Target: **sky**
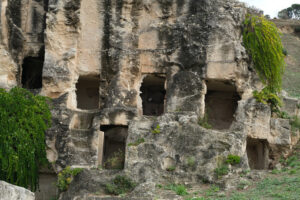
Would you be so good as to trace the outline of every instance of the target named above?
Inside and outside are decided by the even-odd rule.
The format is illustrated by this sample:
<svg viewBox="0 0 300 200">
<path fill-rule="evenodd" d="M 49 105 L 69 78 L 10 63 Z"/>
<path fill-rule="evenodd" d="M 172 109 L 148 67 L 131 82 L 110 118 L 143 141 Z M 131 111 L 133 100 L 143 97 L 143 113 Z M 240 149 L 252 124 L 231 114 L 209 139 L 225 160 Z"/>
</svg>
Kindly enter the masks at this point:
<svg viewBox="0 0 300 200">
<path fill-rule="evenodd" d="M 289 7 L 293 4 L 300 4 L 300 0 L 239 0 L 242 2 L 246 2 L 248 5 L 253 6 L 254 6 L 263 10 L 265 15 L 268 14 L 273 18 L 273 17 L 277 17 L 278 12 L 285 8 Z"/>
</svg>

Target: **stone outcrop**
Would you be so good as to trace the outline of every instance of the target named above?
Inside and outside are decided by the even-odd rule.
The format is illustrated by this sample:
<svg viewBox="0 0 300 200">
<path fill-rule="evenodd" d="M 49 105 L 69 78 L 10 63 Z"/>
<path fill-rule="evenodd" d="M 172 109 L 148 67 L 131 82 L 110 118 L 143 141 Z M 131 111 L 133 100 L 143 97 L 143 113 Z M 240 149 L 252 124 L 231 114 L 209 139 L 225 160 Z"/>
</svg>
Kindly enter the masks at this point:
<svg viewBox="0 0 300 200">
<path fill-rule="evenodd" d="M 194 185 L 202 181 L 217 182 L 215 169 L 220 167 L 229 154 L 241 156 L 241 163 L 237 166 L 231 166 L 229 176 L 237 173 L 243 169 L 267 169 L 275 164 L 282 155 L 287 155 L 299 137 L 299 133 L 292 130 L 288 120 L 275 118 L 268 106 L 257 102 L 252 96 L 252 92 L 263 87 L 242 44 L 242 23 L 247 12 L 245 5 L 233 0 L 191 0 L 187 1 L 113 0 L 50 0 L 38 1 L 2 0 L 1 15 L 1 52 L 0 86 L 8 89 L 16 85 L 22 86 L 53 99 L 52 104 L 53 125 L 46 134 L 47 156 L 57 173 L 67 166 L 86 168 L 84 172 L 74 179 L 67 192 L 61 194 L 61 199 L 110 199 L 105 194 L 104 185 L 117 174 L 126 174 L 139 184 L 128 198 L 155 198 L 155 183 L 182 182 Z M 284 109 L 292 115 L 299 115 L 299 100 L 284 98 L 285 104 Z M 95 170 L 102 165 L 103 171 Z"/>
<path fill-rule="evenodd" d="M 7 183 L 3 181 L 0 181 L 0 194 L 1 200 L 34 200 L 35 198 L 35 197 L 34 193 L 30 192 L 30 191 L 25 189 L 21 187 L 15 186 Z"/>
</svg>

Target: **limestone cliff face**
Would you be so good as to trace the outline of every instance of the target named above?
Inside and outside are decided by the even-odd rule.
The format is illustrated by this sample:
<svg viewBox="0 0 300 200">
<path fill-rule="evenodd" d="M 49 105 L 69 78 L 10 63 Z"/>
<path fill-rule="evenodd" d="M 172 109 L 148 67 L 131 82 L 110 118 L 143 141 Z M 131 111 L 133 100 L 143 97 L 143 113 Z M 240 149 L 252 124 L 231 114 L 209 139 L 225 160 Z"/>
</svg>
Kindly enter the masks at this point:
<svg viewBox="0 0 300 200">
<path fill-rule="evenodd" d="M 62 195 L 62 199 L 84 198 L 88 199 L 87 194 L 103 190 L 103 184 L 117 172 L 110 171 L 113 164 L 108 162 L 117 154 L 121 156 L 122 173 L 129 175 L 140 184 L 133 196 L 141 195 L 146 187 L 149 192 L 142 198 L 151 198 L 155 193 L 155 183 L 167 181 L 183 181 L 195 184 L 201 180 L 216 181 L 214 171 L 230 153 L 242 157 L 241 164 L 230 171 L 236 173 L 241 168 L 266 169 L 281 156 L 280 152 L 287 154 L 295 140 L 299 137 L 299 133 L 292 134 L 288 120 L 272 118 L 270 108 L 255 101 L 252 97 L 252 90 L 263 88 L 251 65 L 247 54 L 242 44 L 242 23 L 247 12 L 244 4 L 231 0 L 189 0 L 185 1 L 165 0 L 25 0 L 2 0 L 1 13 L 0 83 L 1 87 L 10 88 L 17 85 L 32 89 L 39 89 L 40 94 L 51 97 L 53 101 L 53 126 L 47 133 L 47 156 L 57 172 L 68 166 L 88 168 L 72 185 L 69 191 Z M 90 169 L 102 165 L 107 169 L 100 172 Z M 29 74 L 37 74 L 42 68 L 41 83 L 37 77 Z M 201 127 L 198 122 L 204 127 L 206 122 L 211 125 L 213 130 Z M 291 109 L 298 111 L 296 99 Z M 187 164 L 188 160 L 195 160 L 193 167 Z"/>
</svg>

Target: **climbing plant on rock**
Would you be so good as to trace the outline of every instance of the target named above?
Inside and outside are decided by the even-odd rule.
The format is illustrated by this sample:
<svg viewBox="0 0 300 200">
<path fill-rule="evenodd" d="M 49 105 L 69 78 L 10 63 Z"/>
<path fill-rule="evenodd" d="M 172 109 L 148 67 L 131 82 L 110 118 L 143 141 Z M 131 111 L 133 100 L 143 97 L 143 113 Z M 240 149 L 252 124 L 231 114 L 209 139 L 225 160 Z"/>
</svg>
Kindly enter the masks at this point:
<svg viewBox="0 0 300 200">
<path fill-rule="evenodd" d="M 243 40 L 245 47 L 249 53 L 252 59 L 255 68 L 259 76 L 262 83 L 266 85 L 264 91 L 276 95 L 281 91 L 282 81 L 282 76 L 284 72 L 285 67 L 283 46 L 281 40 L 280 35 L 281 35 L 276 26 L 273 22 L 269 21 L 262 16 L 247 15 L 244 23 Z"/>
<path fill-rule="evenodd" d="M 45 132 L 51 125 L 51 115 L 49 107 L 47 103 L 47 98 L 38 95 L 34 95 L 26 90 L 21 88 L 14 88 L 7 92 L 0 88 L 0 179 L 23 187 L 29 188 L 34 192 L 38 186 L 38 175 L 39 167 L 48 163 L 46 156 L 45 141 Z"/>
</svg>

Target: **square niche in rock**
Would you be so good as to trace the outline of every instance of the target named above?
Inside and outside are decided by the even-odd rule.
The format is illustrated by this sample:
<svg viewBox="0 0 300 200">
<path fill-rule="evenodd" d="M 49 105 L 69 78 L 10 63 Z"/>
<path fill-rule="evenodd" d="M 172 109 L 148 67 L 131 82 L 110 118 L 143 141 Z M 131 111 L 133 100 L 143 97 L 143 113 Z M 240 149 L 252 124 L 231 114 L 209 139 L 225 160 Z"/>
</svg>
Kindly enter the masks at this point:
<svg viewBox="0 0 300 200">
<path fill-rule="evenodd" d="M 152 74 L 145 76 L 144 78 L 140 88 L 141 94 L 142 103 L 143 111 L 143 115 L 150 116 L 159 116 L 163 114 L 164 112 L 165 96 L 166 92 L 165 87 L 165 81 L 166 81 L 165 77 L 160 76 Z"/>
<path fill-rule="evenodd" d="M 104 137 L 103 158 L 103 167 L 106 169 L 124 169 L 125 157 L 126 141 L 128 134 L 128 127 L 126 126 L 107 125 L 105 126 L 101 126 L 101 131 L 104 132 Z"/>
<path fill-rule="evenodd" d="M 220 130 L 224 130 L 229 129 L 234 119 L 234 115 L 238 106 L 238 102 L 240 99 L 240 97 L 236 90 L 236 87 L 232 83 L 219 81 L 210 81 L 212 80 L 206 82 L 207 88 L 207 92 L 205 98 L 205 113 L 207 117 L 208 122 L 212 127 L 213 129 Z"/>
<path fill-rule="evenodd" d="M 76 85 L 77 106 L 78 109 L 88 110 L 97 109 L 99 108 L 99 83 L 100 81 L 98 76 L 80 76 Z"/>
<path fill-rule="evenodd" d="M 269 149 L 267 140 L 263 139 L 259 139 L 247 138 L 247 144 L 246 151 L 247 149 L 248 162 L 251 169 L 255 169 L 259 170 L 268 169 L 269 159 Z"/>
</svg>

